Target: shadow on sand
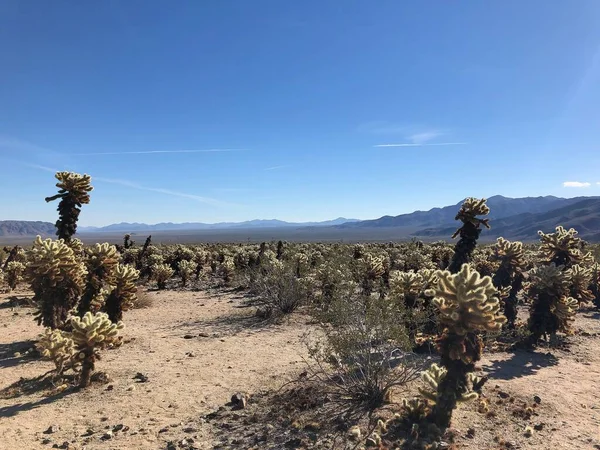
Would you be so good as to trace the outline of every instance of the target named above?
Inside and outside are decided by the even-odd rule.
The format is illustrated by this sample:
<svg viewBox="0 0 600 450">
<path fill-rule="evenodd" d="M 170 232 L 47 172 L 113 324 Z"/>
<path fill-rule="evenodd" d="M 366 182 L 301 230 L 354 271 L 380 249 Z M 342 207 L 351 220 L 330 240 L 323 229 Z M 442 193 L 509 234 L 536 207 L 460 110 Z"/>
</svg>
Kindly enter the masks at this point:
<svg viewBox="0 0 600 450">
<path fill-rule="evenodd" d="M 11 343 L 4 343 L 0 344 L 0 369 L 12 367 L 36 360 L 39 355 L 35 347 L 36 340 L 24 340 Z"/>
<path fill-rule="evenodd" d="M 558 364 L 558 359 L 550 353 L 539 353 L 523 349 L 519 349 L 514 351 L 509 359 L 502 360 L 498 359 L 482 365 L 482 367 L 489 377 L 493 379 L 511 380 L 512 379 L 533 375 L 541 369 L 554 366 Z"/>
</svg>

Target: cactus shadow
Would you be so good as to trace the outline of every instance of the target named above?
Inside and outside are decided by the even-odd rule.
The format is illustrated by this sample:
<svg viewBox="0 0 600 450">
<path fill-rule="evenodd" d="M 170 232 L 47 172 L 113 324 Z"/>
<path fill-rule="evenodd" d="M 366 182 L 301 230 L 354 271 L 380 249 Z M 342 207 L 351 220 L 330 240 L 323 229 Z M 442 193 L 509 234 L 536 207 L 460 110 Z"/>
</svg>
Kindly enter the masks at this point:
<svg viewBox="0 0 600 450">
<path fill-rule="evenodd" d="M 35 401 L 22 403 L 18 403 L 11 405 L 0 407 L 0 418 L 4 418 L 11 417 L 15 416 L 23 412 L 29 411 L 51 403 L 67 396 L 74 392 L 74 390 L 67 390 L 60 393 L 46 397 Z"/>
<path fill-rule="evenodd" d="M 0 309 L 8 309 L 18 307 L 32 307 L 32 302 L 31 297 L 13 295 L 6 298 L 6 302 L 0 303 Z"/>
<path fill-rule="evenodd" d="M 200 320 L 185 324 L 182 326 L 192 329 L 197 329 L 214 333 L 218 335 L 235 335 L 250 330 L 254 331 L 269 327 L 275 323 L 275 320 L 266 319 L 259 317 L 254 314 L 231 314 L 229 315 L 224 315 L 213 318 Z"/>
<path fill-rule="evenodd" d="M 489 363 L 481 365 L 488 376 L 493 379 L 509 380 L 534 375 L 541 369 L 554 366 L 558 364 L 558 359 L 553 355 L 549 353 L 541 353 L 524 350 L 515 350 L 508 359 L 501 359 L 493 360 Z"/>
<path fill-rule="evenodd" d="M 37 350 L 31 351 L 30 350 L 35 347 L 36 340 L 24 340 L 10 343 L 0 343 L 0 368 L 7 368 L 30 362 L 37 359 L 38 354 Z M 15 357 L 15 353 L 19 353 L 21 354 Z"/>
</svg>

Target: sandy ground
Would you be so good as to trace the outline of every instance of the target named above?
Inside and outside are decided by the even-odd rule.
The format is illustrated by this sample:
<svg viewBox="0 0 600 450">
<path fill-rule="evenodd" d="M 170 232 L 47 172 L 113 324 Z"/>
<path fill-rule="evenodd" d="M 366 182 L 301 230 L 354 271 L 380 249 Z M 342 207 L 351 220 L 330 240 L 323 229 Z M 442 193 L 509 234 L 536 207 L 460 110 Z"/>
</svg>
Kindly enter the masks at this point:
<svg viewBox="0 0 600 450">
<path fill-rule="evenodd" d="M 306 317 L 296 316 L 286 324 L 262 326 L 253 318 L 253 308 L 243 308 L 240 296 L 189 292 L 164 291 L 148 293 L 155 301 L 151 308 L 128 311 L 125 315 L 125 345 L 106 352 L 96 368 L 109 376 L 109 383 L 96 383 L 84 391 L 55 393 L 26 382 L 52 369 L 52 364 L 26 355 L 15 356 L 15 352 L 24 352 L 42 330 L 34 322 L 29 307 L 10 307 L 7 295 L 0 295 L 0 449 L 29 449 L 58 447 L 73 449 L 154 449 L 177 448 L 184 439 L 188 448 L 213 449 L 223 431 L 213 422 L 207 422 L 203 417 L 225 405 L 233 394 L 239 391 L 252 393 L 277 387 L 303 370 L 301 337 L 309 327 Z M 453 425 L 457 433 L 459 448 L 480 449 L 504 448 L 575 449 L 600 449 L 600 323 L 598 314 L 583 311 L 579 313 L 575 326 L 576 334 L 562 350 L 540 349 L 536 352 L 498 353 L 486 354 L 480 366 L 491 378 L 485 388 L 492 414 L 478 414 L 476 404 L 463 405 L 456 411 Z M 540 397 L 532 417 L 519 417 L 519 410 L 534 403 L 534 396 Z M 532 437 L 524 438 L 525 425 L 538 426 Z M 148 382 L 142 383 L 133 380 L 138 371 L 148 376 Z M 14 386 L 22 378 L 26 380 L 18 386 L 33 386 L 28 390 Z M 233 444 L 226 448 L 248 448 L 241 444 Z M 17 292 L 19 298 L 27 297 L 27 292 Z M 503 448 L 498 444 L 499 439 L 507 442 Z"/>
</svg>

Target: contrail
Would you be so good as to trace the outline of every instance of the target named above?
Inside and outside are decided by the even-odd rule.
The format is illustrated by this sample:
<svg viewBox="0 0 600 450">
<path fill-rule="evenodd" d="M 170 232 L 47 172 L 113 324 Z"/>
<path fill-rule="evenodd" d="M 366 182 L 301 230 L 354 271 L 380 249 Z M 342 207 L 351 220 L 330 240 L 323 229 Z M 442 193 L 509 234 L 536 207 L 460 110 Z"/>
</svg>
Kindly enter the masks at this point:
<svg viewBox="0 0 600 450">
<path fill-rule="evenodd" d="M 434 146 L 440 146 L 463 145 L 467 145 L 467 142 L 445 142 L 441 143 L 410 143 L 388 144 L 382 144 L 373 146 L 377 148 L 390 147 L 411 147 Z"/>
<path fill-rule="evenodd" d="M 200 153 L 223 152 L 228 152 L 245 151 L 245 149 L 203 149 L 201 150 L 162 150 L 140 151 L 111 152 L 104 152 L 82 153 L 75 153 L 70 155 L 77 156 L 89 156 L 112 155 L 140 154 L 154 154 L 189 153 Z"/>
</svg>

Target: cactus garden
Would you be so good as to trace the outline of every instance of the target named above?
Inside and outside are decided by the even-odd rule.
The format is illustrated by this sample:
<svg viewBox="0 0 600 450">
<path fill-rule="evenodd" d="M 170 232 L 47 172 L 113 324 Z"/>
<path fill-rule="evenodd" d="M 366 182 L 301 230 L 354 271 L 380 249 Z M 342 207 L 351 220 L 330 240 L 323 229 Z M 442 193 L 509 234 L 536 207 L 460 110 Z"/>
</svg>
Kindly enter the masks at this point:
<svg viewBox="0 0 600 450">
<path fill-rule="evenodd" d="M 600 448 L 600 387 L 599 266 L 597 246 L 580 239 L 575 229 L 540 230 L 538 243 L 524 243 L 500 238 L 495 242 L 481 240 L 494 224 L 484 198 L 467 198 L 455 215 L 459 229 L 445 241 L 372 243 L 302 243 L 296 242 L 164 244 L 145 236 L 124 235 L 114 242 L 84 243 L 77 234 L 78 219 L 93 200 L 93 177 L 69 172 L 56 173 L 58 193 L 45 201 L 58 201 L 55 239 L 38 237 L 28 245 L 5 249 L 0 266 L 0 448 L 137 449 L 468 449 Z"/>
</svg>

